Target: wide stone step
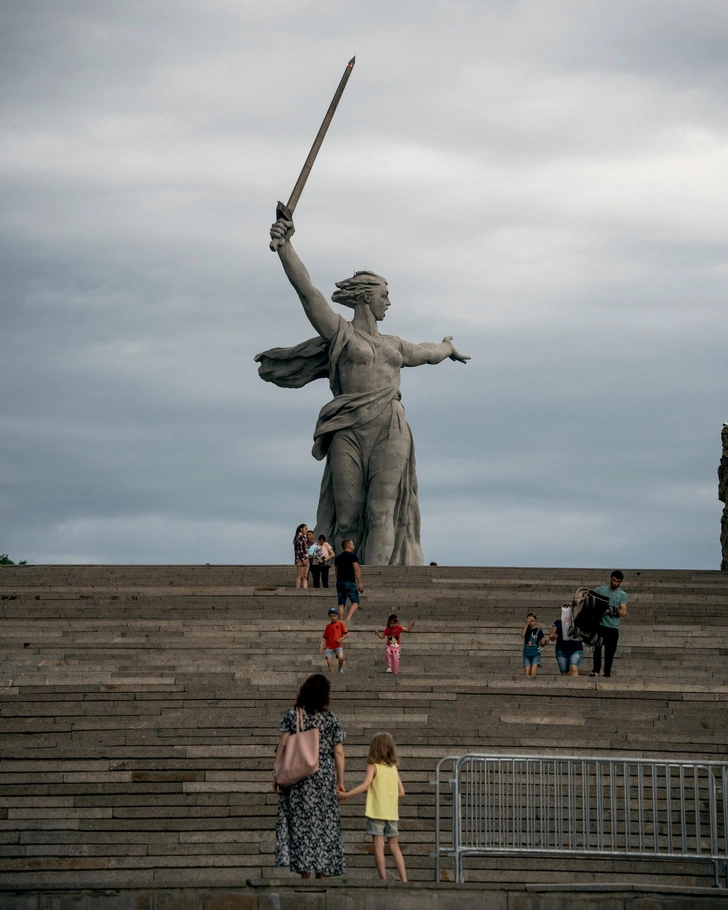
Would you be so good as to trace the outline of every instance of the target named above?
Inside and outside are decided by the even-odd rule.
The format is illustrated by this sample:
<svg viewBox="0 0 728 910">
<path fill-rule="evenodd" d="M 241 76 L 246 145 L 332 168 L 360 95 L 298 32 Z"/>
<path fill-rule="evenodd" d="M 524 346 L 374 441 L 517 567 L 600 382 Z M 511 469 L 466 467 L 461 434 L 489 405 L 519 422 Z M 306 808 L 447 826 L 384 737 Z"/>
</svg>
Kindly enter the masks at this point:
<svg viewBox="0 0 728 910">
<path fill-rule="evenodd" d="M 307 674 L 325 668 L 317 650 L 334 590 L 293 591 L 293 567 L 12 567 L 0 570 L 0 734 L 0 888 L 79 887 L 242 885 L 250 877 L 274 881 L 288 874 L 272 866 L 277 799 L 269 788 L 277 724 Z M 535 609 L 545 628 L 578 584 L 604 579 L 605 570 L 452 568 L 365 569 L 366 594 L 345 647 L 346 673 L 332 675 L 333 706 L 346 728 L 347 781 L 351 785 L 364 775 L 369 739 L 382 727 L 394 732 L 408 796 L 402 801 L 402 843 L 412 880 L 431 881 L 434 813 L 433 772 L 440 757 L 455 752 L 595 754 L 595 746 L 608 755 L 723 758 L 726 751 L 728 573 L 630 571 L 630 603 L 611 680 L 588 678 L 591 655 L 586 651 L 580 678 L 559 677 L 552 650 L 545 648 L 537 678 L 522 676 L 519 635 L 524 612 Z M 470 861 L 469 881 L 561 881 L 584 874 L 581 861 L 500 858 Z M 711 883 L 708 864 L 589 860 L 590 881 L 629 874 L 632 880 Z M 363 831 L 363 799 L 341 809 L 351 879 L 374 880 L 371 843 Z M 419 625 L 404 640 L 400 675 L 384 674 L 383 645 L 373 634 L 393 609 Z"/>
</svg>

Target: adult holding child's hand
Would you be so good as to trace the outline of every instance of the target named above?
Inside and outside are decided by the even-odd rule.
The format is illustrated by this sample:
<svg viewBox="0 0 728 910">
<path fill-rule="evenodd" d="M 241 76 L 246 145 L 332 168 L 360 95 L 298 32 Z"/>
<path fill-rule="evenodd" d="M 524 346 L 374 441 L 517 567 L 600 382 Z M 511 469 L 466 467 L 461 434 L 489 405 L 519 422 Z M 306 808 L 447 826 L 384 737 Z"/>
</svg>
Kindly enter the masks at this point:
<svg viewBox="0 0 728 910">
<path fill-rule="evenodd" d="M 283 749 L 289 736 L 296 734 L 298 708 L 301 728 L 305 731 L 317 727 L 319 731 L 319 769 L 291 786 L 280 786 L 274 776 L 273 789 L 279 796 L 276 830 L 275 867 L 286 866 L 304 878 L 345 875 L 346 869 L 337 794 L 345 792 L 343 743 L 346 734 L 330 707 L 330 683 L 324 674 L 313 674 L 302 684 L 296 699 L 295 706 L 288 710 L 277 727 L 282 733 L 276 752 Z"/>
</svg>

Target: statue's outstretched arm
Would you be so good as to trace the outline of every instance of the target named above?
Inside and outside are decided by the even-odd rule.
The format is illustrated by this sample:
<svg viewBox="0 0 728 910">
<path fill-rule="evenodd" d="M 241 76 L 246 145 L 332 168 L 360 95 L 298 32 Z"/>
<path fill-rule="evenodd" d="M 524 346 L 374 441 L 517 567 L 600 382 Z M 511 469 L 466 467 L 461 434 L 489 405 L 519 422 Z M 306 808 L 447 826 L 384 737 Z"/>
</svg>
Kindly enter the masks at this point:
<svg viewBox="0 0 728 910">
<path fill-rule="evenodd" d="M 287 277 L 299 296 L 308 319 L 320 336 L 327 340 L 333 336 L 338 328 L 339 318 L 320 291 L 313 286 L 308 272 L 290 243 L 290 239 L 295 231 L 292 221 L 280 219 L 271 226 L 270 235 L 272 239 L 285 241 L 277 246 L 277 251 Z"/>
<path fill-rule="evenodd" d="M 427 364 L 437 364 L 448 358 L 454 361 L 464 363 L 471 359 L 469 356 L 461 355 L 452 344 L 452 336 L 446 336 L 441 343 L 425 343 L 419 344 L 407 343 L 407 356 L 404 366 L 417 366 Z"/>
</svg>

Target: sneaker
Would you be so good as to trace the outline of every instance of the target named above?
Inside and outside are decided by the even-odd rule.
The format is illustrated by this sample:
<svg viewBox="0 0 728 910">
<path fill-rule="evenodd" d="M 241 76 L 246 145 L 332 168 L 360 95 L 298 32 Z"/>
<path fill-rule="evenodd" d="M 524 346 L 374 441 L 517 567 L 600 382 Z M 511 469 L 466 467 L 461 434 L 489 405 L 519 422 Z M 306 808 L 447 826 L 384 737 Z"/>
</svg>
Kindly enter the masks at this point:
<svg viewBox="0 0 728 910">
<path fill-rule="evenodd" d="M 339 668 L 338 673 L 343 673 L 344 671 L 344 669 L 343 668 Z"/>
<path fill-rule="evenodd" d="M 388 667 L 386 670 L 387 673 L 392 673 L 392 669 Z"/>
</svg>

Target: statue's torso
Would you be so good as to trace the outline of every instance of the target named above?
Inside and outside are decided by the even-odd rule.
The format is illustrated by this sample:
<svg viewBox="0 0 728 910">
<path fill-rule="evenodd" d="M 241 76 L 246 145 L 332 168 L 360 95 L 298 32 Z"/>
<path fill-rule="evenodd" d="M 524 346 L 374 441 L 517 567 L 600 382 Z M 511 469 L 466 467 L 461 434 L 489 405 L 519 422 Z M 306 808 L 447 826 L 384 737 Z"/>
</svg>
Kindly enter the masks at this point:
<svg viewBox="0 0 728 910">
<path fill-rule="evenodd" d="M 399 389 L 400 373 L 404 361 L 397 339 L 392 336 L 377 335 L 373 336 L 354 330 L 336 363 L 336 375 L 339 394 L 361 394 L 375 389 L 394 385 Z"/>
</svg>

